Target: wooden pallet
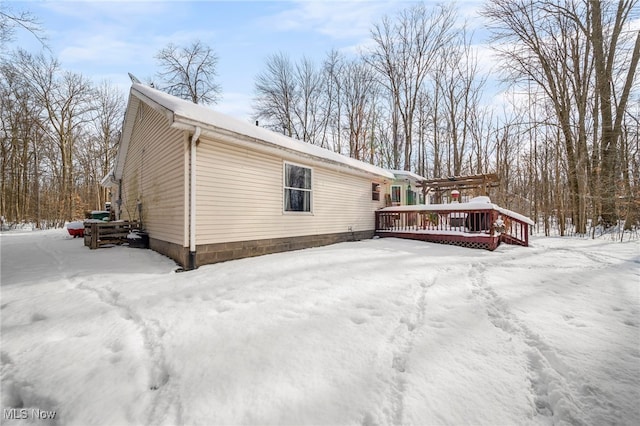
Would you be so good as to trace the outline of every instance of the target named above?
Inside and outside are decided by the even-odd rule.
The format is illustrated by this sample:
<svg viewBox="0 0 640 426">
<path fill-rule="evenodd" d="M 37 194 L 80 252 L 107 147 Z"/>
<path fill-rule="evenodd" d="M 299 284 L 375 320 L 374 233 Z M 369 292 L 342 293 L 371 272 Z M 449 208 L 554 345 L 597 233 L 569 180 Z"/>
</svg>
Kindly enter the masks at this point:
<svg viewBox="0 0 640 426">
<path fill-rule="evenodd" d="M 127 237 L 131 231 L 141 230 L 141 222 L 117 221 L 112 222 L 85 222 L 84 235 L 84 244 L 92 249 L 96 249 L 108 245 L 116 245 L 129 242 Z"/>
</svg>

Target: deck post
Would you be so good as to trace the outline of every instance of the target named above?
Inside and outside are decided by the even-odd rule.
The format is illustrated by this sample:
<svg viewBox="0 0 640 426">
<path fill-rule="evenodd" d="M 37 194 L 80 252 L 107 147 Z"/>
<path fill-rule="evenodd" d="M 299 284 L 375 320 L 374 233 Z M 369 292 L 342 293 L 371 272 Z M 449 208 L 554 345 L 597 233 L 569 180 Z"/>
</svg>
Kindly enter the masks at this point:
<svg viewBox="0 0 640 426">
<path fill-rule="evenodd" d="M 492 237 L 494 236 L 495 230 L 495 223 L 497 219 L 497 211 L 495 210 L 491 210 L 489 216 L 490 223 L 489 224 L 489 232 Z"/>
<path fill-rule="evenodd" d="M 91 226 L 91 238 L 90 249 L 97 249 L 98 247 L 98 238 L 99 234 L 98 227 L 98 223 L 91 223 L 90 228 Z"/>
<path fill-rule="evenodd" d="M 489 234 L 491 238 L 491 242 L 492 250 L 496 248 L 500 245 L 500 235 L 495 236 L 495 224 L 498 218 L 498 211 L 493 209 L 492 209 L 489 216 L 490 221 Z"/>
</svg>

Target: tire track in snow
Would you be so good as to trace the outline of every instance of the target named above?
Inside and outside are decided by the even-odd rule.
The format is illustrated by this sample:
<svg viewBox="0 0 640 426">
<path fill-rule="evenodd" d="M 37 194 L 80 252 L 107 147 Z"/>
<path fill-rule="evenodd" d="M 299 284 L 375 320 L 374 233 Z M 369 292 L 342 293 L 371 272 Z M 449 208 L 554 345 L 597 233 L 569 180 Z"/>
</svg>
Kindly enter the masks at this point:
<svg viewBox="0 0 640 426">
<path fill-rule="evenodd" d="M 389 343 L 395 348 L 392 350 L 393 356 L 391 367 L 394 371 L 392 378 L 390 389 L 390 394 L 387 400 L 390 406 L 384 410 L 387 418 L 387 424 L 391 424 L 398 425 L 403 423 L 404 413 L 404 399 L 406 387 L 406 372 L 408 368 L 407 363 L 409 357 L 415 345 L 416 333 L 424 324 L 426 311 L 426 297 L 428 290 L 437 282 L 437 274 L 430 282 L 421 281 L 413 294 L 414 304 L 412 311 L 408 315 L 401 318 L 390 339 Z M 361 424 L 368 426 L 373 424 L 369 414 Z"/>
<path fill-rule="evenodd" d="M 178 386 L 175 380 L 171 380 L 171 375 L 167 365 L 163 347 L 161 341 L 165 332 L 157 320 L 149 319 L 145 320 L 129 306 L 120 301 L 120 293 L 108 287 L 91 287 L 79 282 L 76 288 L 94 293 L 102 302 L 115 308 L 123 319 L 132 322 L 139 331 L 143 339 L 143 345 L 148 354 L 150 361 L 149 374 L 150 380 L 148 390 L 155 393 L 152 400 L 148 424 L 153 425 L 163 424 L 168 421 L 167 417 L 172 416 L 171 424 L 181 424 L 183 412 Z"/>
<path fill-rule="evenodd" d="M 574 425 L 588 424 L 580 414 L 584 412 L 583 408 L 578 399 L 578 393 L 573 388 L 570 377 L 571 373 L 570 367 L 564 363 L 553 348 L 545 342 L 543 338 L 530 329 L 510 311 L 508 303 L 503 299 L 487 284 L 485 276 L 485 264 L 474 264 L 469 274 L 473 288 L 471 293 L 485 305 L 489 320 L 496 327 L 522 341 L 526 346 L 525 353 L 530 384 L 534 400 L 534 408 L 538 415 L 550 418 L 555 422 L 567 422 Z M 589 385 L 585 385 L 581 388 L 588 389 Z"/>
</svg>

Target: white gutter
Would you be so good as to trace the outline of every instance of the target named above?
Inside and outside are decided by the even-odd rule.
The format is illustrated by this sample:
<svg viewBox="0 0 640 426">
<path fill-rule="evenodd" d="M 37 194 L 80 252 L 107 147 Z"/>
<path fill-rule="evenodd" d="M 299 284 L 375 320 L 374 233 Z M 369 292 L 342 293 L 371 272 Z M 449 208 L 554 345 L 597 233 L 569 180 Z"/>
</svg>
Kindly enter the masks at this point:
<svg viewBox="0 0 640 426">
<path fill-rule="evenodd" d="M 201 133 L 201 128 L 196 125 L 194 133 L 191 139 L 190 150 L 190 208 L 189 231 L 189 240 L 190 262 L 192 262 L 190 267 L 195 268 L 196 236 L 196 145 Z"/>
</svg>

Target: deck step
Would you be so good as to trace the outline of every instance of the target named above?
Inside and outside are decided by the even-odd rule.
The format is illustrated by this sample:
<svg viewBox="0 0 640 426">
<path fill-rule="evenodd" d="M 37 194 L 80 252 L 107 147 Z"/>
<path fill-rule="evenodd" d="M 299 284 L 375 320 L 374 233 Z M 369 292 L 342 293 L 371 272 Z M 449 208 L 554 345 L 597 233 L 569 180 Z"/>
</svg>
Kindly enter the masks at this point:
<svg viewBox="0 0 640 426">
<path fill-rule="evenodd" d="M 508 234 L 502 234 L 501 237 L 501 241 L 507 244 L 524 246 L 528 246 L 527 245 L 524 241 L 514 237 Z"/>
</svg>

